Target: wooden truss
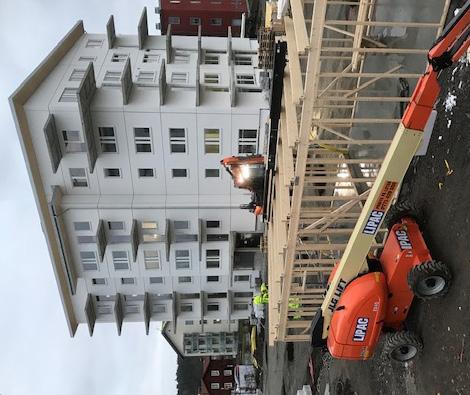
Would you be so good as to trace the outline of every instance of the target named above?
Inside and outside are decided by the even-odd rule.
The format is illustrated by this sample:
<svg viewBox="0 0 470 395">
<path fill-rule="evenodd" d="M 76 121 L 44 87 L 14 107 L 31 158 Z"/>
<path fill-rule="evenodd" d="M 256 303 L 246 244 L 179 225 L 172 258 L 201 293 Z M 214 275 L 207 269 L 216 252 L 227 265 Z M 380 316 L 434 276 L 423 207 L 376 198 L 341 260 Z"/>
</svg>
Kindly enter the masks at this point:
<svg viewBox="0 0 470 395">
<path fill-rule="evenodd" d="M 327 279 L 334 265 L 341 257 L 373 183 L 416 81 L 425 65 L 425 55 L 435 36 L 442 31 L 450 0 L 432 0 L 436 20 L 393 21 L 380 19 L 384 7 L 395 7 L 393 0 L 304 0 L 290 0 L 290 14 L 284 17 L 285 37 L 288 47 L 288 64 L 285 71 L 275 175 L 270 181 L 273 187 L 268 204 L 269 222 L 267 227 L 268 249 L 268 278 L 270 295 L 269 312 L 269 344 L 279 341 L 309 341 L 311 320 L 322 303 Z M 418 43 L 406 38 L 415 35 L 416 29 L 428 39 Z M 380 248 L 385 237 L 385 230 L 380 230 L 373 248 Z"/>
</svg>

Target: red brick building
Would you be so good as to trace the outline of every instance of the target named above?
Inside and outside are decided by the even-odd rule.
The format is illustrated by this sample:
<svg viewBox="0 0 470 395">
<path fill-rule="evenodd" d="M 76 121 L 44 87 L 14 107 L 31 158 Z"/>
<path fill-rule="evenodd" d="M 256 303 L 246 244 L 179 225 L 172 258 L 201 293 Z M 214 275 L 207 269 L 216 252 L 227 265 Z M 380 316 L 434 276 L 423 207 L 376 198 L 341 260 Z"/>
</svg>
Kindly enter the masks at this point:
<svg viewBox="0 0 470 395">
<path fill-rule="evenodd" d="M 198 35 L 198 25 L 201 25 L 202 36 L 227 36 L 228 27 L 232 26 L 232 36 L 240 36 L 243 12 L 248 19 L 248 7 L 247 0 L 161 0 L 160 8 L 155 8 L 160 15 L 160 27 L 162 34 L 166 33 L 169 24 L 171 24 L 172 35 Z"/>
<path fill-rule="evenodd" d="M 232 390 L 235 388 L 234 371 L 234 361 L 232 358 L 218 357 L 205 357 L 203 360 L 203 372 L 201 382 L 201 389 L 198 395 L 230 395 Z"/>
</svg>

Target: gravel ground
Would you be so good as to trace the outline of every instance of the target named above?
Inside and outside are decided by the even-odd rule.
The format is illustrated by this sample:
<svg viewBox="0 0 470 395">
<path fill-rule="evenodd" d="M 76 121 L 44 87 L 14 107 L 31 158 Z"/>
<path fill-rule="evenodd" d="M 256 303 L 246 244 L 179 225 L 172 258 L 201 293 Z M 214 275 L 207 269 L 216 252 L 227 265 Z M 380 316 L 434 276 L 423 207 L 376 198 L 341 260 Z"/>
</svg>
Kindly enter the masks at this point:
<svg viewBox="0 0 470 395">
<path fill-rule="evenodd" d="M 388 394 L 470 394 L 470 319 L 469 306 L 470 284 L 470 103 L 467 96 L 470 91 L 470 64 L 466 61 L 461 61 L 454 67 L 442 73 L 440 80 L 443 88 L 437 106 L 438 114 L 426 156 L 414 158 L 405 179 L 399 200 L 408 200 L 423 210 L 421 225 L 425 239 L 434 258 L 446 262 L 452 270 L 454 278 L 451 290 L 445 298 L 426 302 L 415 299 L 406 324 L 422 336 L 425 346 L 423 353 L 405 366 L 383 361 L 378 348 L 375 358 L 367 362 L 327 361 L 321 374 L 318 390 L 323 394 L 328 383 L 330 393 Z M 343 383 L 343 392 L 336 390 L 338 383 Z M 345 392 L 344 383 L 350 386 Z"/>
</svg>

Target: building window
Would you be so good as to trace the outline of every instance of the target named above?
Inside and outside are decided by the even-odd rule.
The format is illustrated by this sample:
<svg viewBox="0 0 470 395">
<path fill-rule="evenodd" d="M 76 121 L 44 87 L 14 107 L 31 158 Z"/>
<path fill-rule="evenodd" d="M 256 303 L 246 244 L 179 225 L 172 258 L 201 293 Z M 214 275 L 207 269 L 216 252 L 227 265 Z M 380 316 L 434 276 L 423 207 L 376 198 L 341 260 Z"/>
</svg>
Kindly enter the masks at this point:
<svg viewBox="0 0 470 395">
<path fill-rule="evenodd" d="M 232 376 L 232 370 L 230 369 L 225 369 L 224 372 L 224 376 Z"/>
<path fill-rule="evenodd" d="M 176 269 L 189 269 L 190 267 L 190 251 L 188 250 L 175 250 L 175 259 Z"/>
<path fill-rule="evenodd" d="M 152 307 L 152 313 L 157 314 L 165 313 L 166 311 L 166 306 L 162 304 L 153 304 Z"/>
<path fill-rule="evenodd" d="M 185 230 L 189 229 L 190 223 L 189 225 L 189 221 L 185 220 L 177 220 L 173 221 L 173 226 L 175 230 Z"/>
<path fill-rule="evenodd" d="M 84 168 L 70 168 L 69 171 L 71 179 L 72 186 L 75 187 L 88 187 L 88 182 L 87 178 L 86 169 Z"/>
<path fill-rule="evenodd" d="M 207 310 L 210 311 L 219 311 L 219 304 L 217 303 L 209 303 L 207 306 Z"/>
<path fill-rule="evenodd" d="M 81 135 L 79 131 L 66 130 L 62 130 L 62 135 L 66 152 L 68 153 L 79 152 L 83 152 L 85 147 L 83 143 L 82 142 Z"/>
<path fill-rule="evenodd" d="M 85 244 L 96 243 L 96 237 L 94 236 L 87 235 L 85 236 L 77 236 L 77 240 L 79 244 Z"/>
<path fill-rule="evenodd" d="M 219 268 L 220 266 L 220 250 L 216 249 L 210 249 L 206 250 L 206 267 L 209 268 Z"/>
<path fill-rule="evenodd" d="M 224 385 L 224 389 L 227 390 L 231 390 L 233 388 L 233 384 L 230 382 L 225 382 Z M 225 374 L 225 371 L 224 372 Z"/>
<path fill-rule="evenodd" d="M 191 283 L 192 281 L 192 277 L 190 276 L 181 276 L 179 277 L 178 278 L 178 283 Z"/>
<path fill-rule="evenodd" d="M 114 53 L 112 56 L 111 62 L 118 62 L 118 63 L 122 62 L 126 62 L 127 59 L 129 55 L 128 54 L 118 53 Z"/>
<path fill-rule="evenodd" d="M 78 88 L 65 88 L 62 93 L 59 99 L 59 102 L 77 102 L 77 96 Z"/>
<path fill-rule="evenodd" d="M 219 276 L 207 276 L 207 282 L 219 282 Z"/>
<path fill-rule="evenodd" d="M 138 305 L 132 304 L 127 304 L 124 306 L 124 310 L 125 314 L 138 314 L 140 311 L 140 309 Z"/>
<path fill-rule="evenodd" d="M 180 305 L 180 312 L 192 312 L 193 308 L 192 304 L 190 303 L 183 303 L 181 304 Z"/>
<path fill-rule="evenodd" d="M 159 55 L 157 54 L 144 54 L 142 62 L 145 63 L 157 63 L 159 60 Z"/>
<path fill-rule="evenodd" d="M 219 260 L 215 261 L 210 261 L 210 260 L 206 262 L 206 267 L 207 269 L 218 268 L 220 267 L 220 262 Z"/>
<path fill-rule="evenodd" d="M 192 320 L 186 320 L 185 323 L 185 325 L 194 325 L 194 321 Z"/>
<path fill-rule="evenodd" d="M 108 229 L 111 230 L 115 231 L 116 230 L 121 231 L 119 230 L 124 230 L 125 226 L 124 222 L 122 221 L 108 221 Z"/>
<path fill-rule="evenodd" d="M 138 171 L 138 176 L 141 177 L 154 177 L 154 169 L 152 168 L 139 168 Z"/>
<path fill-rule="evenodd" d="M 144 86 L 149 85 L 154 85 L 156 76 L 156 73 L 151 71 L 139 71 L 136 78 L 137 83 Z"/>
<path fill-rule="evenodd" d="M 199 235 L 195 234 L 178 233 L 174 235 L 174 243 L 178 243 L 193 242 L 198 241 L 198 236 Z"/>
<path fill-rule="evenodd" d="M 218 370 L 211 370 L 210 374 L 212 377 L 216 377 L 220 376 L 220 371 Z"/>
<path fill-rule="evenodd" d="M 86 62 L 92 62 L 96 61 L 97 57 L 95 56 L 80 56 L 78 60 L 78 61 L 83 62 L 81 61 Z"/>
<path fill-rule="evenodd" d="M 218 383 L 211 383 L 210 386 L 211 389 L 218 390 L 220 389 L 220 384 Z"/>
<path fill-rule="evenodd" d="M 254 85 L 255 83 L 254 75 L 250 74 L 237 74 L 236 77 L 236 83 L 239 85 Z"/>
<path fill-rule="evenodd" d="M 184 72 L 172 72 L 171 77 L 171 83 L 180 84 L 186 84 L 188 81 L 188 73 Z"/>
<path fill-rule="evenodd" d="M 133 301 L 144 301 L 145 297 L 145 295 L 133 294 L 131 295 L 124 295 L 124 299 L 126 302 Z"/>
<path fill-rule="evenodd" d="M 222 18 L 212 18 L 209 20 L 209 24 L 212 26 L 222 26 Z"/>
<path fill-rule="evenodd" d="M 235 292 L 234 295 L 235 298 L 250 298 L 250 300 L 253 296 L 253 293 L 251 292 Z"/>
<path fill-rule="evenodd" d="M 197 17 L 190 17 L 190 25 L 196 25 L 196 26 L 201 24 L 201 18 Z"/>
<path fill-rule="evenodd" d="M 128 255 L 127 251 L 112 251 L 112 256 L 114 268 L 116 270 L 128 270 L 129 268 L 129 262 Z"/>
<path fill-rule="evenodd" d="M 228 241 L 229 237 L 229 235 L 227 234 L 207 234 L 207 242 L 220 241 Z"/>
<path fill-rule="evenodd" d="M 206 64 L 215 65 L 219 64 L 219 56 L 216 54 L 208 54 L 206 51 L 204 58 L 204 63 Z"/>
<path fill-rule="evenodd" d="M 151 129 L 147 128 L 137 127 L 139 128 L 134 128 L 134 134 L 136 150 L 137 153 L 147 153 L 152 152 L 152 143 L 150 134 L 150 130 Z"/>
<path fill-rule="evenodd" d="M 170 140 L 170 149 L 171 153 L 185 153 L 186 151 L 186 133 L 185 129 L 179 128 L 170 128 L 169 132 Z"/>
<path fill-rule="evenodd" d="M 249 305 L 247 304 L 249 303 L 234 303 L 234 310 L 237 311 L 244 311 L 248 310 Z"/>
<path fill-rule="evenodd" d="M 104 176 L 107 177 L 121 177 L 121 172 L 119 168 L 104 168 Z"/>
<path fill-rule="evenodd" d="M 121 284 L 124 285 L 131 285 L 135 284 L 135 278 L 121 278 Z"/>
<path fill-rule="evenodd" d="M 120 86 L 121 76 L 121 72 L 117 71 L 106 71 L 106 72 L 103 79 L 103 86 L 110 86 L 114 87 L 116 86 Z"/>
<path fill-rule="evenodd" d="M 227 87 L 215 86 L 207 85 L 203 88 L 207 91 L 216 92 L 229 92 L 229 89 Z"/>
<path fill-rule="evenodd" d="M 103 42 L 103 40 L 101 39 L 88 39 L 86 45 L 86 47 L 90 48 L 90 47 L 94 48 L 98 48 L 102 46 Z"/>
<path fill-rule="evenodd" d="M 231 25 L 235 27 L 236 25 L 236 27 L 240 27 L 241 25 L 242 20 L 240 19 L 232 19 Z"/>
<path fill-rule="evenodd" d="M 208 178 L 219 178 L 220 176 L 220 169 L 205 169 L 205 177 Z"/>
<path fill-rule="evenodd" d="M 219 82 L 219 75 L 217 74 L 212 74 L 214 73 L 209 74 L 205 73 L 207 74 L 204 74 L 204 83 L 209 84 L 218 84 Z"/>
<path fill-rule="evenodd" d="M 85 74 L 86 70 L 82 69 L 74 69 L 71 74 L 69 78 L 69 81 L 81 81 L 85 76 Z"/>
<path fill-rule="evenodd" d="M 207 154 L 219 154 L 220 152 L 220 129 L 211 129 L 207 128 L 209 129 L 204 129 L 204 153 Z"/>
<path fill-rule="evenodd" d="M 86 271 L 94 271 L 98 270 L 97 260 L 96 253 L 93 251 L 80 251 L 80 258 L 82 265 L 83 270 Z"/>
<path fill-rule="evenodd" d="M 220 226 L 220 221 L 214 220 L 207 220 L 206 223 L 206 228 L 219 228 Z"/>
<path fill-rule="evenodd" d="M 215 319 L 214 321 L 213 319 L 213 324 L 221 324 L 222 322 L 222 320 L 220 319 Z"/>
<path fill-rule="evenodd" d="M 188 172 L 187 169 L 172 169 L 172 177 L 175 178 L 184 178 L 188 176 Z"/>
<path fill-rule="evenodd" d="M 257 129 L 239 129 L 238 148 L 238 152 L 241 154 L 255 154 L 257 150 Z"/>
<path fill-rule="evenodd" d="M 98 316 L 108 315 L 112 313 L 112 307 L 108 305 L 100 305 L 96 307 L 96 312 Z"/>
<path fill-rule="evenodd" d="M 222 54 L 222 55 L 227 53 L 228 52 L 224 49 L 207 49 L 205 52 L 209 54 Z"/>
<path fill-rule="evenodd" d="M 252 57 L 248 55 L 241 55 L 235 54 L 234 59 L 235 65 L 244 65 L 251 66 L 252 64 Z"/>
<path fill-rule="evenodd" d="M 146 243 L 152 243 L 158 241 L 159 241 L 159 236 L 157 233 L 157 222 L 153 221 L 143 221 L 141 224 L 141 233 L 143 238 L 143 242 Z"/>
<path fill-rule="evenodd" d="M 248 275 L 235 275 L 234 277 L 234 281 L 237 282 L 248 282 L 250 280 L 250 276 Z"/>
<path fill-rule="evenodd" d="M 180 24 L 180 17 L 178 16 L 169 16 L 168 19 L 168 23 L 171 24 Z"/>
<path fill-rule="evenodd" d="M 113 127 L 99 127 L 98 130 L 99 130 L 99 134 L 101 151 L 104 153 L 116 153 L 117 151 L 117 142 L 114 129 Z"/>
<path fill-rule="evenodd" d="M 144 263 L 145 269 L 149 270 L 154 269 L 160 269 L 160 263 L 159 254 L 157 250 L 144 250 Z"/>
<path fill-rule="evenodd" d="M 163 284 L 163 277 L 150 277 L 149 280 L 150 284 Z"/>
<path fill-rule="evenodd" d="M 76 231 L 89 231 L 91 230 L 91 226 L 90 222 L 80 221 L 78 222 L 73 222 L 75 232 Z"/>
<path fill-rule="evenodd" d="M 106 285 L 106 279 L 104 278 L 93 278 L 92 280 L 92 284 L 95 285 Z"/>
<path fill-rule="evenodd" d="M 179 64 L 185 64 L 189 63 L 190 57 L 189 53 L 181 51 L 176 51 L 178 50 L 174 51 L 174 63 Z"/>
</svg>

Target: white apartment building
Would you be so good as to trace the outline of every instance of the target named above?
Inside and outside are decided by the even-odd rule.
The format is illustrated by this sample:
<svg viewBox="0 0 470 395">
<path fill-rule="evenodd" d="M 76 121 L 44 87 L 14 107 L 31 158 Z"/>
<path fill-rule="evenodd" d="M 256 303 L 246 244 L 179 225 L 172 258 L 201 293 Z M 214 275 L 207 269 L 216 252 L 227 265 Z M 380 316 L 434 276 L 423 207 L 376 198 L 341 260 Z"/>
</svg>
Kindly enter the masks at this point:
<svg viewBox="0 0 470 395">
<path fill-rule="evenodd" d="M 70 332 L 73 337 L 79 323 L 86 323 L 91 336 L 97 322 L 115 322 L 119 334 L 125 321 L 143 321 L 148 334 L 150 321 L 169 321 L 174 332 L 204 331 L 204 322 L 217 323 L 222 319 L 230 324 L 227 330 L 236 330 L 235 320 L 249 317 L 249 304 L 262 257 L 257 246 L 262 226 L 253 215 L 238 206 L 251 200 L 246 192 L 233 188 L 229 174 L 225 173 L 218 162 L 225 156 L 263 152 L 266 125 L 269 112 L 266 92 L 260 87 L 260 71 L 257 67 L 257 42 L 249 39 L 215 37 L 149 36 L 145 8 L 135 35 L 116 35 L 112 15 L 106 27 L 107 35 L 85 33 L 82 21 L 78 22 L 10 98 L 11 105 L 39 211 Z M 201 320 L 201 327 L 190 324 Z"/>
<path fill-rule="evenodd" d="M 161 333 L 176 353 L 184 357 L 188 356 L 193 357 L 214 356 L 218 356 L 222 355 L 236 357 L 238 350 L 239 336 L 238 332 L 239 326 L 239 320 L 230 320 L 218 319 L 214 320 L 204 319 L 199 320 L 185 320 L 183 328 L 179 328 L 175 331 L 171 322 L 164 322 L 161 329 Z"/>
</svg>

